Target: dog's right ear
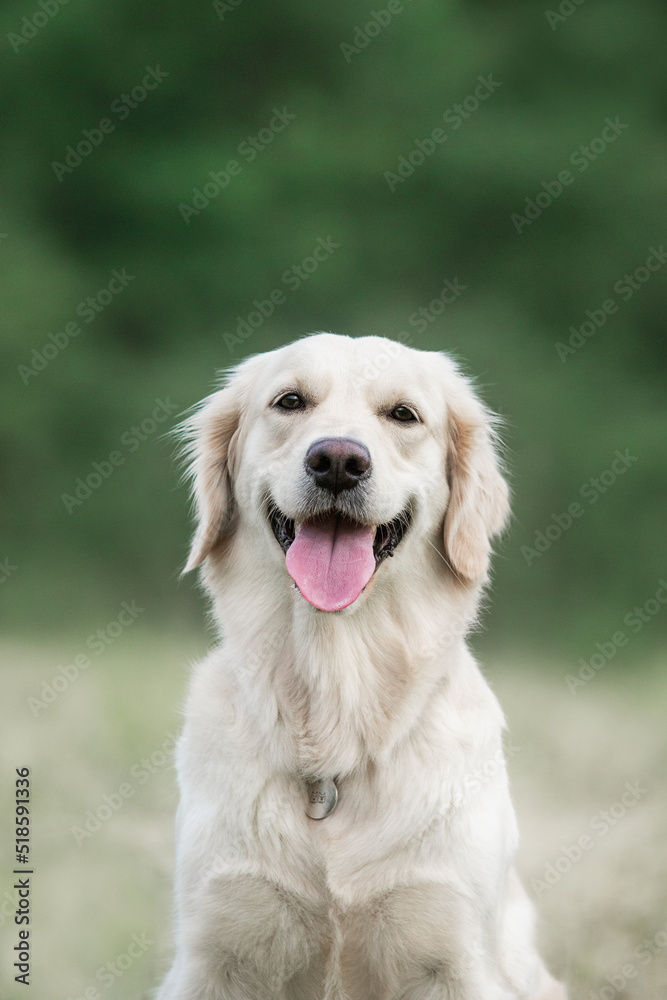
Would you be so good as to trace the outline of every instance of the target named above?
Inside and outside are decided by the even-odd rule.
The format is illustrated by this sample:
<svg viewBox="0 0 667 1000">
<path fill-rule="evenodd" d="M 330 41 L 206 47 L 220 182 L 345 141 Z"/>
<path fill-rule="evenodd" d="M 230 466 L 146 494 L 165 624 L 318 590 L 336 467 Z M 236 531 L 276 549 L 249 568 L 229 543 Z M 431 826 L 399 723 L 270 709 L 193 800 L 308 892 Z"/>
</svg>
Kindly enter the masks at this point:
<svg viewBox="0 0 667 1000">
<path fill-rule="evenodd" d="M 191 480 L 197 526 L 188 559 L 183 574 L 201 565 L 214 548 L 232 532 L 237 513 L 234 495 L 233 476 L 240 421 L 240 403 L 238 387 L 234 378 L 231 383 L 205 400 L 198 412 L 183 423 L 181 429 L 186 442 L 184 451 L 189 460 L 188 476 Z"/>
<path fill-rule="evenodd" d="M 451 385 L 449 399 L 449 450 L 447 459 L 450 494 L 444 525 L 445 546 L 449 562 L 459 580 L 477 583 L 483 581 L 488 573 L 491 550 L 491 540 L 502 531 L 509 517 L 509 490 L 501 471 L 498 440 L 495 430 L 496 419 L 478 398 L 471 384 L 457 372 L 456 381 Z"/>
</svg>

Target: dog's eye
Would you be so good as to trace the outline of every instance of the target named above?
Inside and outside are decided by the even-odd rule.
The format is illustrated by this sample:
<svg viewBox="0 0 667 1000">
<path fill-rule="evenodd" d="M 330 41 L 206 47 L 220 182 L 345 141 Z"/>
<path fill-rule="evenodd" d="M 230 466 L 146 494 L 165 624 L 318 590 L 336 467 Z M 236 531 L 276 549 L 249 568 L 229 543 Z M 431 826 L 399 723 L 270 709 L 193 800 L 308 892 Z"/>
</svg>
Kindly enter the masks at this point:
<svg viewBox="0 0 667 1000">
<path fill-rule="evenodd" d="M 305 404 L 302 398 L 296 393 L 287 393 L 275 402 L 277 407 L 289 410 L 295 410 L 303 408 Z"/>
<path fill-rule="evenodd" d="M 417 418 L 411 409 L 404 405 L 399 405 L 393 410 L 389 414 L 392 419 L 402 422 L 416 422 Z"/>
</svg>

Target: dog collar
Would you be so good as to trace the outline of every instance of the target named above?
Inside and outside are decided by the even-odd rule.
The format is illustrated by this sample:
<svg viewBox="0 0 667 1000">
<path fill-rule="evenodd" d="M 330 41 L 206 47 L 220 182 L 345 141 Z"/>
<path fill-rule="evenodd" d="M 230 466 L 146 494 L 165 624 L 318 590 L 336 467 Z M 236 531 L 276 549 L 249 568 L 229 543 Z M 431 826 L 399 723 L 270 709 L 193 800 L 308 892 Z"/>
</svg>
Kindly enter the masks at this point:
<svg viewBox="0 0 667 1000">
<path fill-rule="evenodd" d="M 307 794 L 307 801 L 306 815 L 315 820 L 325 819 L 336 807 L 338 799 L 338 787 L 333 779 L 307 782 L 306 788 Z"/>
</svg>

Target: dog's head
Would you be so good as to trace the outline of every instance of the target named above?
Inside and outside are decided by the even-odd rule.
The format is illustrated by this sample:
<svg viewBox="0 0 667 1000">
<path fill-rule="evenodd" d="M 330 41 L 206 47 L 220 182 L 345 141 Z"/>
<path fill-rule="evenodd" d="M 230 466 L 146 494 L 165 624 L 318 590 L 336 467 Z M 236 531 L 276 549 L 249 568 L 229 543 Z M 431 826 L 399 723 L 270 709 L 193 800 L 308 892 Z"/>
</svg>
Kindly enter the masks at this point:
<svg viewBox="0 0 667 1000">
<path fill-rule="evenodd" d="M 451 360 L 442 354 L 415 350 L 379 337 L 352 338 L 320 333 L 243 362 L 228 375 L 224 387 L 209 398 L 184 427 L 188 436 L 198 525 L 186 571 L 208 560 L 224 560 L 230 545 L 241 531 L 260 545 L 267 565 L 278 566 L 287 585 L 294 581 L 303 598 L 322 612 L 337 611 L 354 604 L 376 573 L 396 576 L 416 568 L 409 549 L 431 546 L 441 553 L 443 570 L 467 585 L 484 581 L 488 571 L 491 538 L 502 529 L 508 514 L 508 490 L 499 470 L 493 419 Z"/>
</svg>

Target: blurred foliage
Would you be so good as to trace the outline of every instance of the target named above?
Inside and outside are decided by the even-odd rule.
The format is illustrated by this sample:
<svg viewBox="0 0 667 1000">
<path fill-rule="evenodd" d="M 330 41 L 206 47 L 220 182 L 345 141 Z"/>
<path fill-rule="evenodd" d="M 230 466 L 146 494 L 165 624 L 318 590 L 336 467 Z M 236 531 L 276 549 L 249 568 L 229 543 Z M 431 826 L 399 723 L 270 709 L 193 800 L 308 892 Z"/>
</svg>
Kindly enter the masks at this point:
<svg viewBox="0 0 667 1000">
<path fill-rule="evenodd" d="M 202 617 L 195 586 L 176 582 L 188 539 L 187 505 L 164 433 L 177 417 L 171 415 L 131 452 L 127 441 L 163 398 L 182 411 L 207 393 L 215 371 L 247 353 L 272 348 L 310 330 L 411 337 L 415 347 L 453 351 L 477 377 L 490 404 L 505 416 L 516 520 L 497 562 L 491 630 L 495 640 L 544 642 L 587 657 L 654 594 L 667 571 L 661 489 L 667 469 L 663 266 L 625 300 L 612 287 L 665 240 L 667 65 L 663 56 L 667 11 L 659 0 L 587 0 L 582 5 L 420 0 L 385 5 L 224 2 L 178 5 L 120 0 L 110 3 L 6 0 L 0 13 L 5 124 L 0 193 L 2 276 L 2 551 L 12 571 L 0 589 L 6 624 L 13 631 L 105 625 L 124 600 L 139 599 L 152 617 L 189 625 Z M 617 448 L 638 458 L 530 567 L 521 550 L 580 497 L 581 486 L 611 467 Z M 287 298 L 251 337 L 231 350 L 225 336 L 277 287 Z M 555 348 L 612 297 L 619 309 L 564 362 Z M 519 233 L 510 218 L 550 185 L 569 167 L 575 179 Z M 124 461 L 70 514 L 62 498 L 119 449 Z M 448 136 L 392 191 L 385 176 L 440 127 Z M 321 237 L 341 246 L 295 289 L 282 276 L 309 255 Z M 466 285 L 466 292 L 425 325 L 409 318 L 438 295 L 446 279 Z M 628 126 L 580 171 L 569 158 L 602 134 L 608 117 Z M 233 159 L 241 169 L 185 222 L 182 208 Z M 84 300 L 108 286 L 114 269 L 134 276 L 88 323 Z M 500 85 L 454 128 L 455 109 L 489 76 Z M 656 643 L 667 616 L 665 610 L 637 634 L 636 644 Z M 268 132 L 276 110 L 296 117 L 279 131 Z M 255 157 L 239 148 L 258 135 Z M 69 323 L 81 329 L 62 349 Z"/>
</svg>

